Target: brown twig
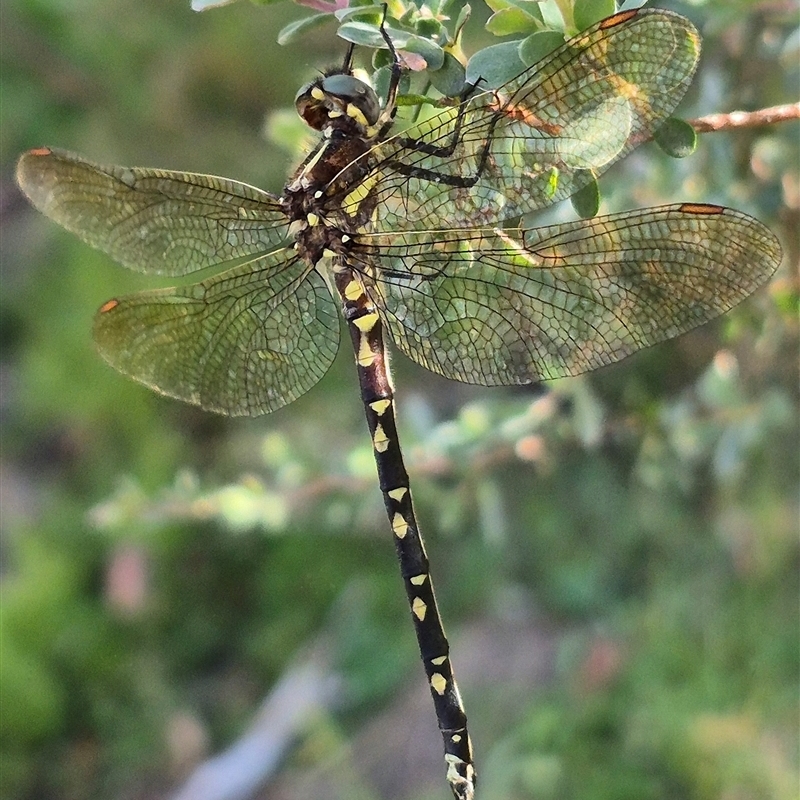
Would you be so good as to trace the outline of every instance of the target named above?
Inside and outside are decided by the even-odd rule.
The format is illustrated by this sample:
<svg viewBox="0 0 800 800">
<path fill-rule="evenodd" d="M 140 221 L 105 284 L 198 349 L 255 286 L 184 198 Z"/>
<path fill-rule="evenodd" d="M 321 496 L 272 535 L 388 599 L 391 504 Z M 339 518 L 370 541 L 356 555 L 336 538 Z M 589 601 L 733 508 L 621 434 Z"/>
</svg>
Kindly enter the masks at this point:
<svg viewBox="0 0 800 800">
<path fill-rule="evenodd" d="M 738 128 L 763 126 L 793 119 L 800 119 L 800 103 L 795 103 L 771 107 L 750 112 L 736 111 L 728 113 L 713 114 L 686 121 L 699 133 L 720 131 Z"/>
</svg>

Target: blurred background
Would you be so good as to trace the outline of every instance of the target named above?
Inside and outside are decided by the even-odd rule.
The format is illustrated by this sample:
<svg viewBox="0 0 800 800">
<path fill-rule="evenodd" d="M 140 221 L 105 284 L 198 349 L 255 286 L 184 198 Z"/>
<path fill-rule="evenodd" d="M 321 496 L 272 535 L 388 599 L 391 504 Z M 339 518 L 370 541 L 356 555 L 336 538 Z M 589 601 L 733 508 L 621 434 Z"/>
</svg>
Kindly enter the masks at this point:
<svg viewBox="0 0 800 800">
<path fill-rule="evenodd" d="M 0 794 L 9 800 L 288 798 L 445 800 L 440 741 L 420 665 L 377 483 L 350 353 L 345 348 L 322 383 L 288 408 L 258 420 L 229 420 L 162 398 L 116 374 L 95 354 L 90 337 L 92 316 L 103 300 L 154 282 L 126 272 L 32 211 L 13 183 L 14 162 L 24 149 L 48 144 L 80 152 L 95 161 L 215 173 L 279 192 L 299 146 L 287 114 L 299 84 L 341 61 L 345 49 L 330 23 L 284 48 L 275 43 L 280 27 L 309 12 L 291 4 L 236 4 L 197 15 L 184 0 L 18 0 L 4 4 L 2 22 L 0 417 L 2 428 L 2 601 Z M 723 203 L 753 214 L 774 230 L 784 246 L 784 262 L 771 284 L 725 318 L 604 370 L 543 388 L 485 389 L 447 383 L 397 355 L 394 361 L 402 440 L 478 758 L 481 799 L 789 800 L 798 796 L 798 232 L 800 228 L 799 123 L 702 135 L 695 155 L 676 162 L 648 143 L 600 179 L 604 212 L 681 200 Z M 692 18 L 705 44 L 697 78 L 678 112 L 686 117 L 797 101 L 800 82 L 798 4 L 787 0 L 660 3 Z M 465 51 L 492 43 L 481 25 L 491 12 L 475 3 Z M 230 757 L 185 785 L 201 762 L 228 748 Z M 547 218 L 572 218 L 568 203 Z M 232 791 L 211 794 L 216 778 Z"/>
</svg>

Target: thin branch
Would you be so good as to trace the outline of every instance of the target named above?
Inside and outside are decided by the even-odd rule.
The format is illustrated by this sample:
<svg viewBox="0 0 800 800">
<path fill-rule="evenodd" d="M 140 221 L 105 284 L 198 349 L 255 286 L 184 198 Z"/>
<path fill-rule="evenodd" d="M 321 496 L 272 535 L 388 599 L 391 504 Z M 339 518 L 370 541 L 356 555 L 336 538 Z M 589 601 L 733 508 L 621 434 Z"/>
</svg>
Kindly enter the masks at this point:
<svg viewBox="0 0 800 800">
<path fill-rule="evenodd" d="M 722 114 L 713 114 L 686 121 L 699 133 L 722 131 L 739 128 L 764 126 L 793 119 L 800 119 L 800 103 L 795 103 L 771 107 L 750 112 L 738 111 Z"/>
</svg>

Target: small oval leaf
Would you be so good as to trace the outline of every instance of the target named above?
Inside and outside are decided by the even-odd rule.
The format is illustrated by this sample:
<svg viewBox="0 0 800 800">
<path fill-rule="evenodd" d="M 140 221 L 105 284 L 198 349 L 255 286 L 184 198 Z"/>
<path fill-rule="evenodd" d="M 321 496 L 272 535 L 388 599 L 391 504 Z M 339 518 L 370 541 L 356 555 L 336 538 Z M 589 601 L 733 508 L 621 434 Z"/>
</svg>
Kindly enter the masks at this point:
<svg viewBox="0 0 800 800">
<path fill-rule="evenodd" d="M 587 172 L 590 181 L 570 197 L 573 208 L 581 218 L 587 219 L 596 216 L 599 210 L 600 198 L 599 187 L 596 178 L 588 171 L 581 170 L 580 172 Z"/>
<path fill-rule="evenodd" d="M 469 4 L 465 4 L 460 10 L 456 21 L 452 40 L 457 41 L 461 33 L 462 29 L 471 16 L 471 7 Z"/>
<path fill-rule="evenodd" d="M 535 18 L 540 23 L 544 23 L 539 0 L 514 0 L 514 5 L 522 9 L 531 16 Z"/>
<path fill-rule="evenodd" d="M 440 42 L 446 32 L 442 23 L 435 19 L 427 18 L 421 18 L 415 22 L 414 27 L 415 32 L 420 36 L 428 40 Z"/>
<path fill-rule="evenodd" d="M 573 15 L 575 26 L 579 32 L 585 30 L 601 20 L 606 18 L 614 14 L 616 9 L 614 0 L 575 0 Z"/>
<path fill-rule="evenodd" d="M 294 21 L 284 26 L 278 34 L 277 41 L 280 45 L 285 45 L 294 41 L 303 33 L 309 30 L 317 27 L 329 20 L 333 19 L 332 14 L 317 14 Z"/>
<path fill-rule="evenodd" d="M 346 41 L 372 49 L 387 49 L 387 45 L 382 36 L 379 25 L 361 21 L 349 21 L 340 25 L 337 34 Z M 409 33 L 387 27 L 387 32 L 397 49 L 404 49 L 409 39 Z"/>
<path fill-rule="evenodd" d="M 480 88 L 495 88 L 499 87 L 523 71 L 525 67 L 518 54 L 518 42 L 514 41 L 490 46 L 475 53 L 469 61 L 466 68 L 466 83 L 474 84 L 481 80 Z"/>
<path fill-rule="evenodd" d="M 486 24 L 486 30 L 496 36 L 505 36 L 517 34 L 529 34 L 540 29 L 541 25 L 536 19 L 521 9 L 514 7 L 501 10 L 492 15 Z"/>
<path fill-rule="evenodd" d="M 555 31 L 540 31 L 529 36 L 519 43 L 519 57 L 526 66 L 531 66 L 537 63 L 564 43 L 564 35 Z"/>
<path fill-rule="evenodd" d="M 431 41 L 418 36 L 410 35 L 402 49 L 408 53 L 412 53 L 421 56 L 425 61 L 429 70 L 438 70 L 443 66 L 445 54 L 441 47 Z"/>
<path fill-rule="evenodd" d="M 387 96 L 391 80 L 391 66 L 385 65 L 378 69 L 372 74 L 371 79 L 373 87 L 379 97 L 383 98 Z M 405 72 L 401 77 L 400 84 L 398 88 L 399 95 L 407 95 L 411 84 L 411 77 Z M 398 96 L 398 104 L 402 105 L 400 98 Z"/>
<path fill-rule="evenodd" d="M 455 97 L 461 95 L 465 87 L 465 68 L 452 54 L 446 52 L 444 58 L 444 65 L 438 70 L 429 72 L 429 77 L 433 86 L 446 97 Z"/>
<path fill-rule="evenodd" d="M 567 23 L 558 4 L 557 0 L 542 0 L 539 7 L 545 27 L 551 31 L 566 31 Z M 564 9 L 568 12 L 569 8 Z"/>
<path fill-rule="evenodd" d="M 675 158 L 683 158 L 693 153 L 695 149 L 697 137 L 695 131 L 690 124 L 680 118 L 670 117 L 654 132 L 654 139 L 659 147 L 669 156 Z"/>
<path fill-rule="evenodd" d="M 342 22 L 363 17 L 379 21 L 383 18 L 384 9 L 384 5 L 357 5 L 339 9 L 333 13 L 340 22 Z"/>
</svg>

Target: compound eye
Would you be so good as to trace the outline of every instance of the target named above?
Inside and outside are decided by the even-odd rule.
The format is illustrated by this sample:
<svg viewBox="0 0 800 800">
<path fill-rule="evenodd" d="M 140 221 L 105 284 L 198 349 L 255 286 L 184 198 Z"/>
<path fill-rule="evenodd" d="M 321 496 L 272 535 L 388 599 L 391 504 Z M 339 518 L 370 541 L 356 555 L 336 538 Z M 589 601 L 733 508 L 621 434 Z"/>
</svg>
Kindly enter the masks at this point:
<svg viewBox="0 0 800 800">
<path fill-rule="evenodd" d="M 373 125 L 377 120 L 380 114 L 380 106 L 378 98 L 374 90 L 364 82 L 348 74 L 333 74 L 323 78 L 319 86 L 325 94 L 337 98 L 343 105 L 345 109 L 349 106 L 358 110 L 366 121 L 366 125 Z M 358 118 L 351 108 L 349 115 Z"/>
</svg>

